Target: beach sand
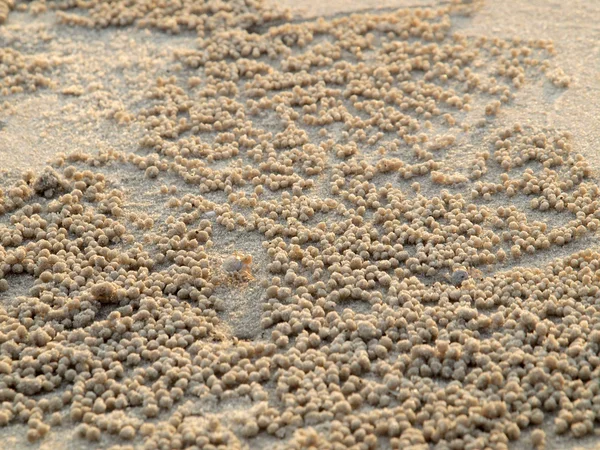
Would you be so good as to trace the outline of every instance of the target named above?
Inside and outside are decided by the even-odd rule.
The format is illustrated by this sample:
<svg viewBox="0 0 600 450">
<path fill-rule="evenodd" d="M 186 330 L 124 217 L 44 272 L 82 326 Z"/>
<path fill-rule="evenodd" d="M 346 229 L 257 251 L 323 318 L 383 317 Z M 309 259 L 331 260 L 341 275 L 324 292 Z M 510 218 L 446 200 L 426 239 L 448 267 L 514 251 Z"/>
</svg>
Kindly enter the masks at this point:
<svg viewBox="0 0 600 450">
<path fill-rule="evenodd" d="M 418 0 L 147 1 L 0 1 L 0 159 L 0 449 L 218 449 L 600 449 L 597 426 L 600 416 L 600 197 L 599 176 L 600 4 L 581 0 L 432 1 Z"/>
</svg>

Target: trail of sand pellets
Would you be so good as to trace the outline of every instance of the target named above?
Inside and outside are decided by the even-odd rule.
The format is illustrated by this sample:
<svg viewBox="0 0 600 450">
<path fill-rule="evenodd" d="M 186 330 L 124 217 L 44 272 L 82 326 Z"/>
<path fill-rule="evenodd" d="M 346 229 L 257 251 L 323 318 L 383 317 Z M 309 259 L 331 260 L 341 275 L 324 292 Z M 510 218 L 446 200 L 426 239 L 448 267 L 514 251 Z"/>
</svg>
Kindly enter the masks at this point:
<svg viewBox="0 0 600 450">
<path fill-rule="evenodd" d="M 8 449 L 357 449 L 451 450 L 575 448 L 581 442 L 592 446 L 600 420 L 600 191 L 596 172 L 575 146 L 569 130 L 518 123 L 499 126 L 497 118 L 532 83 L 553 92 L 568 90 L 571 79 L 556 62 L 551 40 L 462 35 L 456 23 L 470 22 L 481 4 L 468 1 L 434 2 L 428 7 L 393 8 L 304 19 L 263 0 L 0 1 L 0 255 L 0 447 Z"/>
</svg>

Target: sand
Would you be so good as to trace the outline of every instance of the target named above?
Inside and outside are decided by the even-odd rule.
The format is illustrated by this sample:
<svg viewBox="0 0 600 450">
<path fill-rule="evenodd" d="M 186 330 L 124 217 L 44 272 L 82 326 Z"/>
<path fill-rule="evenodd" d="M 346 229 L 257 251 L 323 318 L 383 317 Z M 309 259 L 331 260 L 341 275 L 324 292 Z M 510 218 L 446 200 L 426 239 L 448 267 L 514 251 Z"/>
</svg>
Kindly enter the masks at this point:
<svg viewBox="0 0 600 450">
<path fill-rule="evenodd" d="M 600 162 L 598 4 L 587 1 L 490 1 L 475 2 L 385 0 L 338 1 L 287 0 L 259 6 L 262 22 L 246 29 L 263 38 L 273 29 L 291 24 L 290 36 L 278 50 L 272 40 L 259 41 L 275 53 L 288 46 L 298 55 L 334 38 L 298 45 L 299 29 L 348 19 L 366 24 L 366 17 L 389 17 L 405 7 L 408 15 L 421 8 L 459 8 L 451 11 L 450 34 L 461 34 L 465 47 L 486 48 L 474 42 L 485 37 L 490 47 L 465 65 L 485 79 L 498 62 L 493 39 L 505 40 L 507 48 L 529 47 L 541 64 L 523 65 L 522 82 L 497 76 L 511 94 L 495 106 L 502 93 L 467 91 L 469 108 L 443 104 L 454 118 L 428 117 L 410 110 L 421 129 L 406 139 L 398 151 L 396 129 L 368 141 L 378 130 L 364 125 L 365 137 L 344 134 L 344 118 L 329 123 L 303 123 L 303 113 L 321 117 L 337 106 L 365 121 L 376 111 L 348 106 L 352 99 L 316 109 L 282 100 L 279 110 L 260 101 L 294 93 L 294 87 L 268 87 L 260 93 L 260 76 L 239 79 L 227 72 L 223 64 L 240 60 L 240 55 L 214 56 L 205 67 L 195 59 L 211 37 L 191 30 L 173 31 L 173 22 L 89 28 L 81 17 L 94 17 L 83 8 L 56 10 L 53 2 L 16 2 L 0 31 L 0 90 L 13 82 L 18 88 L 0 93 L 0 189 L 7 194 L 13 186 L 30 186 L 22 202 L 0 214 L 0 271 L 9 286 L 0 294 L 0 361 L 12 368 L 0 374 L 3 410 L 12 410 L 8 424 L 0 424 L 0 448 L 598 448 L 598 344 L 590 337 L 599 326 L 594 272 L 588 281 L 585 266 L 594 267 L 600 250 L 592 209 L 576 225 L 574 211 L 531 207 L 535 194 L 506 195 L 506 187 L 488 197 L 471 195 L 478 182 L 501 183 L 504 172 L 518 180 L 527 166 L 542 176 L 541 164 L 505 167 L 497 157 L 502 147 L 493 147 L 503 130 L 512 130 L 511 148 L 536 147 L 526 137 L 545 133 L 543 150 L 560 152 L 559 139 L 570 145 L 564 156 L 565 165 L 554 166 L 564 180 L 578 169 L 573 190 L 584 184 L 586 198 L 572 208 L 595 201 Z M 411 223 L 411 211 L 449 190 L 491 214 L 481 220 L 493 255 L 506 250 L 507 258 L 480 263 L 484 245 L 468 239 L 453 241 L 477 251 L 456 260 L 434 253 L 444 264 L 409 260 L 420 249 L 406 229 L 395 233 L 410 254 L 404 259 L 376 246 L 359 248 L 352 225 L 336 231 L 336 226 L 357 217 L 382 230 L 384 220 L 377 222 L 375 199 L 396 195 L 406 210 L 399 223 Z M 12 261 L 20 248 L 39 256 L 39 238 L 11 242 L 20 211 L 37 202 L 50 218 L 51 202 L 78 189 L 104 189 L 81 203 L 90 214 L 102 214 L 101 226 L 90 216 L 84 224 L 95 237 L 82 254 L 104 246 L 130 258 L 121 277 L 95 264 L 80 286 L 61 289 L 57 277 L 45 281 L 38 262 Z M 92 402 L 101 396 L 89 379 L 108 370 L 94 352 L 109 350 L 75 332 L 78 327 L 89 337 L 111 328 L 105 343 L 115 349 L 121 339 L 124 373 L 117 379 L 141 397 L 113 407 L 113 414 Z M 550 235 L 552 228 L 570 236 L 565 244 L 522 243 L 517 255 L 510 253 L 518 240 L 493 244 L 488 231 L 499 207 L 513 207 L 529 238 Z M 69 360 L 68 347 L 89 352 L 86 368 L 73 363 L 75 381 L 62 373 L 42 392 L 29 392 L 24 379 L 44 373 L 37 348 L 53 349 Z M 52 291 L 51 309 L 70 300 L 89 302 L 79 312 L 92 311 L 91 320 L 74 327 L 71 318 L 26 320 L 28 298 L 34 305 Z M 298 73 L 285 50 L 270 57 L 249 52 L 242 57 L 264 65 L 250 68 L 264 75 L 280 74 L 279 83 Z M 370 65 L 385 44 L 378 39 L 372 50 L 347 47 L 341 61 Z M 35 190 L 35 179 L 51 163 L 65 182 L 65 188 Z M 241 138 L 214 124 L 250 120 L 258 134 Z M 38 406 L 41 399 L 69 395 L 56 411 L 62 424 L 52 424 L 51 413 Z M 556 301 L 562 312 L 553 317 L 535 290 L 561 292 Z M 71 165 L 103 176 L 76 186 L 77 179 L 63 173 Z M 394 258 L 403 273 L 383 264 L 372 277 L 350 272 Z M 118 331 L 117 325 L 130 316 L 145 324 L 143 334 Z M 156 298 L 155 323 L 138 313 L 145 298 Z M 558 407 L 547 407 L 538 395 L 544 384 L 552 385 Z M 509 362 L 510 354 L 528 346 L 534 356 L 523 364 Z M 502 373 L 505 379 L 480 389 L 481 372 Z M 65 341 L 52 337 L 39 346 L 39 329 L 55 328 Z M 454 363 L 442 343 L 448 340 L 461 349 Z M 409 169 L 428 160 L 439 161 L 418 176 Z M 191 339 L 181 346 L 177 358 L 167 337 Z M 484 291 L 506 293 L 504 298 L 486 305 Z M 383 158 L 399 158 L 403 163 L 388 170 L 380 164 Z M 252 371 L 237 363 L 246 354 L 257 378 L 244 381 Z M 179 328 L 180 316 L 194 318 L 196 329 Z M 213 47 L 230 45 L 238 36 L 225 34 Z M 134 372 L 164 363 L 164 374 Z M 209 147 L 181 142 L 196 133 Z M 457 382 L 464 401 L 451 399 L 451 384 Z M 440 150 L 427 146 L 434 140 L 453 136 Z M 525 400 L 508 401 L 515 382 Z M 155 325 L 166 341 L 152 340 L 147 333 Z M 117 239 L 109 231 L 121 222 L 127 231 Z M 469 271 L 465 284 L 453 283 L 457 271 Z M 443 418 L 435 416 L 433 396 L 442 401 Z M 520 283 L 525 294 L 506 291 L 506 284 Z M 160 358 L 142 352 L 155 344 L 163 353 Z M 492 355 L 493 367 L 477 362 L 478 355 Z M 534 445 L 536 429 L 545 431 L 544 444 Z M 172 249 L 186 248 L 188 260 L 177 259 Z M 578 370 L 576 375 L 547 358 L 555 358 Z M 288 6 L 289 14 L 270 18 L 268 13 Z M 218 95 L 204 88 L 222 78 Z M 386 317 L 407 325 L 387 330 Z M 147 412 L 148 404 L 162 404 L 158 416 Z M 74 265 L 61 272 L 76 283 Z M 135 349 L 126 347 L 136 337 L 146 341 Z M 348 88 L 348 80 L 328 83 L 338 89 Z M 209 121 L 201 118 L 217 110 L 224 115 Z M 222 28 L 224 32 L 246 26 L 243 21 Z M 61 214 L 77 215 L 77 208 L 56 209 Z M 13 399 L 22 391 L 33 403 Z M 485 350 L 496 342 L 504 347 L 496 352 Z M 528 378 L 534 367 L 547 374 Z M 24 336 L 16 336 L 18 323 L 26 328 Z M 434 359 L 451 372 L 436 371 Z M 50 372 L 60 373 L 60 356 Z M 323 206 L 330 199 L 347 206 Z M 238 155 L 229 144 L 242 142 Z M 344 169 L 344 183 L 333 187 Z M 326 232 L 337 233 L 326 246 Z M 20 356 L 7 344 L 16 341 Z M 560 388 L 553 386 L 558 375 L 563 381 Z M 298 158 L 286 168 L 285 158 Z M 386 422 L 386 429 L 377 430 L 377 423 Z M 17 407 L 28 411 L 21 419 Z"/>
</svg>

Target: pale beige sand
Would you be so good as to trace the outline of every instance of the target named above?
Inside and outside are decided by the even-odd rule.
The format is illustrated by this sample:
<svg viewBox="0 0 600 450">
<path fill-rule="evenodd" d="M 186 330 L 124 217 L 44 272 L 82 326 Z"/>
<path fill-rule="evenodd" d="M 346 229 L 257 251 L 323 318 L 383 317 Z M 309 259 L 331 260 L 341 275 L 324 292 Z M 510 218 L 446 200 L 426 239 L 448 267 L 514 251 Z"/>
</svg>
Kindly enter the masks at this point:
<svg viewBox="0 0 600 450">
<path fill-rule="evenodd" d="M 0 263 L 0 402 L 0 448 L 86 449 L 91 448 L 403 448 L 505 448 L 590 449 L 599 447 L 600 391 L 599 242 L 598 238 L 600 111 L 600 3 L 558 0 L 458 2 L 415 0 L 352 1 L 281 0 L 259 10 L 263 21 L 248 29 L 258 37 L 257 51 L 282 51 L 272 59 L 246 51 L 203 66 L 197 62 L 211 35 L 200 41 L 194 31 L 163 32 L 176 26 L 163 10 L 151 27 L 87 28 L 85 8 L 57 12 L 49 2 L 0 1 L 15 8 L 0 27 L 0 89 L 18 86 L 0 95 Z M 364 73 L 355 87 L 362 99 L 384 98 L 400 81 L 385 85 L 389 72 L 376 72 L 376 52 L 396 41 L 431 42 L 417 30 L 411 37 L 376 38 L 371 51 L 360 33 L 343 34 L 354 25 L 379 20 L 395 31 L 397 9 L 407 8 L 407 18 L 422 8 L 443 8 L 462 3 L 460 11 L 452 10 L 450 32 L 463 36 L 462 64 L 485 83 L 507 85 L 505 102 L 503 91 L 463 89 L 462 81 L 433 79 L 435 86 L 459 92 L 453 105 L 437 92 L 428 97 L 448 118 L 413 110 L 431 106 L 403 86 L 405 108 L 400 100 L 370 127 L 364 123 L 384 108 L 376 100 L 361 107 L 309 79 L 302 92 L 270 83 L 303 82 L 294 66 L 319 43 L 324 45 L 305 60 L 323 63 L 309 72 L 332 75 L 328 42 L 346 46 L 343 61 L 365 65 L 338 69 L 347 77 Z M 551 167 L 559 174 L 540 181 L 541 189 L 556 189 L 548 212 L 526 182 L 543 174 L 541 164 L 524 162 L 493 143 L 502 137 L 517 151 L 564 157 Z M 434 209 L 433 197 L 444 198 L 448 210 L 438 217 L 445 241 L 427 255 L 415 240 L 428 236 L 430 223 L 410 215 L 422 205 Z M 512 50 L 527 47 L 540 64 L 515 64 L 522 73 L 519 89 L 493 71 L 500 65 L 496 44 Z M 63 241 L 22 216 L 23 211 L 57 221 L 83 250 L 79 256 L 58 251 Z M 237 12 L 226 16 L 235 32 L 214 41 L 208 52 L 232 48 L 244 21 Z M 51 159 L 63 184 L 45 192 L 35 182 Z M 334 23 L 335 34 L 297 45 L 307 28 Z M 393 110 L 406 112 L 414 121 L 375 135 Z M 468 216 L 477 238 L 448 222 L 465 220 L 471 201 L 483 217 Z M 101 381 L 110 370 L 106 358 L 124 367 L 118 383 Z M 470 278 L 461 286 L 452 286 L 452 270 L 469 270 Z M 497 187 L 498 193 L 471 195 L 480 181 Z M 262 74 L 238 79 L 224 64 L 253 71 Z M 269 20 L 270 11 L 289 6 L 292 15 Z M 381 230 L 396 216 L 395 242 Z M 310 94 L 333 99 L 311 110 Z M 273 30 L 287 37 L 281 45 L 263 37 Z M 102 256 L 116 268 L 103 270 L 99 247 L 115 250 Z M 44 245 L 57 255 L 57 262 L 42 261 Z M 327 80 L 328 88 L 347 89 L 349 81 Z M 463 196 L 465 203 L 445 198 L 444 189 Z M 407 81 L 421 80 L 424 72 L 408 70 Z M 86 191 L 82 202 L 60 195 Z M 181 141 L 196 133 L 207 145 Z M 322 119 L 349 111 L 355 119 Z M 100 21 L 117 8 L 90 15 Z M 541 133 L 548 139 L 540 144 L 528 138 Z M 382 88 L 385 94 L 365 92 L 365 86 Z M 564 207 L 554 207 L 558 195 L 564 195 Z M 62 399 L 56 408 L 41 399 Z M 40 394 L 42 373 L 50 373 Z M 503 216 L 497 208 L 517 208 Z M 171 250 L 185 248 L 187 259 Z M 437 73 L 450 75 L 450 64 Z"/>
</svg>

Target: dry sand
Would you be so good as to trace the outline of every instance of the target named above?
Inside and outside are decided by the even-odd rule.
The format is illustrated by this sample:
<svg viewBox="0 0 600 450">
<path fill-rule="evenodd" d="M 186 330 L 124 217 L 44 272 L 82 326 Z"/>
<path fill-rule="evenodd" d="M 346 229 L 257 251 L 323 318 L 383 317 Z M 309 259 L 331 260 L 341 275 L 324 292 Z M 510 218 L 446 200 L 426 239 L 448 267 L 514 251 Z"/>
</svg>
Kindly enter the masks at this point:
<svg viewBox="0 0 600 450">
<path fill-rule="evenodd" d="M 108 448 L 405 449 L 600 448 L 600 272 L 599 105 L 600 71 L 600 4 L 588 1 L 322 1 L 110 1 L 73 2 L 0 0 L 0 123 L 0 448 Z"/>
</svg>

